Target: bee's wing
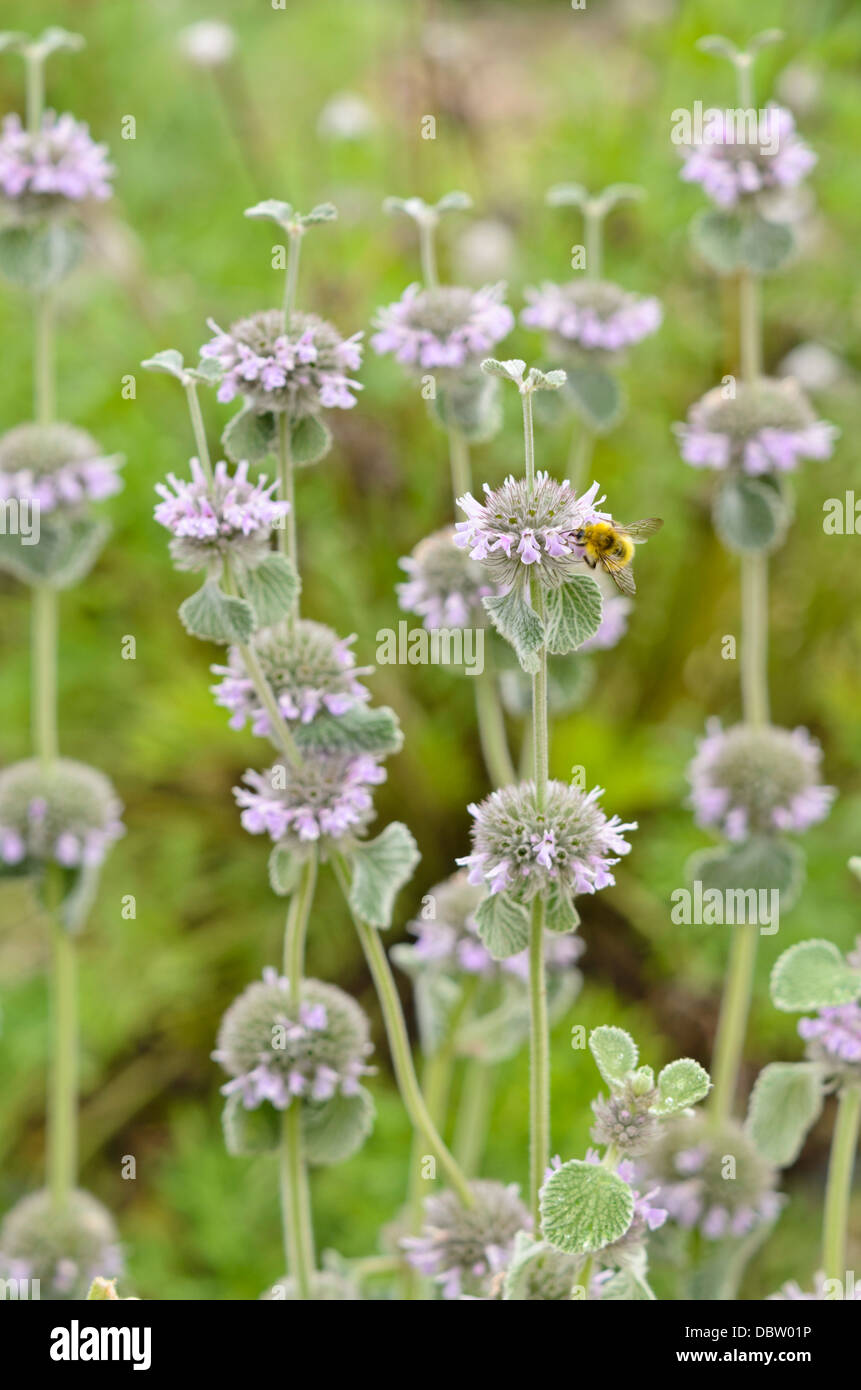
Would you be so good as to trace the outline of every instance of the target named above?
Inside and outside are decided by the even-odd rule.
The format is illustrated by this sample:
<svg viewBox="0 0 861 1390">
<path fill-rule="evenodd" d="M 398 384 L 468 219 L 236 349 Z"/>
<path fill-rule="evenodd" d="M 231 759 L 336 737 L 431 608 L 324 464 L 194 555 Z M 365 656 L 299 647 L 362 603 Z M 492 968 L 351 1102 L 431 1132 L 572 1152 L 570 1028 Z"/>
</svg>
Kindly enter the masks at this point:
<svg viewBox="0 0 861 1390">
<path fill-rule="evenodd" d="M 651 517 L 628 524 L 620 524 L 620 530 L 635 539 L 644 540 L 653 535 L 663 527 L 663 522 L 661 518 Z"/>
<path fill-rule="evenodd" d="M 627 596 L 633 596 L 636 592 L 636 587 L 630 565 L 623 563 L 612 556 L 600 556 L 600 562 L 602 567 L 620 591 Z"/>
</svg>

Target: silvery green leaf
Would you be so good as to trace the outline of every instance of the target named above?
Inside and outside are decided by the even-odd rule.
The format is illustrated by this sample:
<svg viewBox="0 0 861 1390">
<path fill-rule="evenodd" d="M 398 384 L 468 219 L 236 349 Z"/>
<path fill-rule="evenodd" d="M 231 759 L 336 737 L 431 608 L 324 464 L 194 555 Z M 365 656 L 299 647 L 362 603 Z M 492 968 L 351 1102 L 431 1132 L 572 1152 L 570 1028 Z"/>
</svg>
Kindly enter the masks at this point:
<svg viewBox="0 0 861 1390">
<path fill-rule="evenodd" d="M 576 930 L 580 923 L 579 915 L 567 888 L 557 880 L 551 888 L 546 899 L 544 924 L 546 929 L 558 933 L 568 933 Z"/>
<path fill-rule="evenodd" d="M 737 213 L 708 210 L 698 214 L 691 222 L 690 233 L 694 247 L 703 260 L 720 274 L 731 274 L 740 266 L 740 250 L 742 234 L 742 219 Z"/>
<path fill-rule="evenodd" d="M 484 597 L 482 602 L 496 629 L 512 646 L 523 669 L 530 674 L 539 669 L 540 662 L 537 654 L 544 641 L 544 626 L 539 616 L 526 600 L 520 588 L 513 588 L 507 595 L 499 596 L 492 595 Z"/>
<path fill-rule="evenodd" d="M 580 1261 L 555 1249 L 547 1241 L 536 1241 L 527 1232 L 521 1231 L 515 1236 L 514 1249 L 506 1271 L 502 1297 L 506 1301 L 569 1301 Z"/>
<path fill-rule="evenodd" d="M 84 233 L 79 223 L 67 221 L 51 221 L 22 226 L 7 226 L 0 229 L 0 271 L 10 281 L 30 291 L 40 291 L 58 284 L 76 267 L 82 255 L 84 244 Z"/>
<path fill-rule="evenodd" d="M 436 215 L 435 210 L 429 207 L 422 198 L 414 196 L 406 199 L 395 197 L 386 197 L 383 202 L 383 211 L 389 214 L 402 213 L 417 221 L 435 220 Z"/>
<path fill-rule="evenodd" d="M 299 216 L 298 220 L 301 225 L 313 225 L 336 220 L 338 215 L 336 206 L 330 202 L 327 202 L 316 206 L 308 213 Z"/>
<path fill-rule="evenodd" d="M 462 996 L 462 986 L 454 979 L 440 971 L 423 968 L 416 973 L 413 986 L 416 1015 L 422 1052 L 426 1058 L 432 1056 L 448 1037 L 452 1016 Z M 399 959 L 394 947 L 391 954 L 397 964 Z"/>
<path fill-rule="evenodd" d="M 279 1145 L 281 1130 L 281 1115 L 269 1102 L 252 1109 L 246 1109 L 237 1093 L 227 1098 L 222 1114 L 222 1123 L 227 1151 L 232 1157 L 276 1151 Z"/>
<path fill-rule="evenodd" d="M 303 1150 L 306 1160 L 314 1166 L 326 1166 L 347 1160 L 361 1147 L 373 1128 L 375 1108 L 371 1094 L 363 1087 L 359 1087 L 355 1094 L 347 1095 L 338 1093 L 323 1103 L 302 1101 Z"/>
<path fill-rule="evenodd" d="M 42 33 L 36 41 L 35 45 L 44 57 L 54 52 L 61 51 L 79 52 L 87 45 L 83 36 L 66 30 L 57 26 L 51 26 Z"/>
<path fill-rule="evenodd" d="M 507 379 L 519 383 L 522 379 L 527 366 L 523 359 L 511 359 L 503 361 L 486 357 L 481 363 L 481 370 L 488 375 Z"/>
<path fill-rule="evenodd" d="M 179 617 L 187 631 L 198 638 L 225 644 L 246 643 L 254 628 L 254 612 L 248 601 L 223 593 L 215 579 L 208 579 L 198 591 L 183 602 L 179 610 Z"/>
<path fill-rule="evenodd" d="M 622 1268 L 613 1273 L 611 1277 L 601 1284 L 601 1301 L 655 1301 L 656 1297 L 648 1282 L 648 1258 L 644 1248 L 631 1255 Z"/>
<path fill-rule="evenodd" d="M 732 60 L 737 56 L 739 51 L 736 45 L 728 38 L 718 35 L 705 35 L 696 40 L 695 46 L 702 52 Z"/>
<path fill-rule="evenodd" d="M 385 929 L 391 925 L 394 901 L 398 892 L 409 881 L 421 856 L 413 836 L 406 826 L 399 822 L 392 822 L 373 840 L 359 843 L 351 853 L 353 876 L 349 896 L 350 904 L 359 917 L 372 926 Z"/>
<path fill-rule="evenodd" d="M 39 541 L 34 545 L 24 544 L 22 536 L 0 533 L 0 569 L 10 573 L 27 584 L 48 583 L 55 589 L 66 589 L 80 582 L 91 570 L 112 531 L 109 521 L 87 517 L 67 519 L 57 515 L 41 519 Z"/>
<path fill-rule="evenodd" d="M 621 1238 L 632 1224 L 634 1206 L 632 1188 L 615 1173 L 599 1165 L 572 1159 L 554 1171 L 545 1182 L 540 1193 L 541 1226 L 545 1238 L 557 1249 L 570 1254 L 587 1254 L 599 1250 Z"/>
<path fill-rule="evenodd" d="M 4 31 L 0 33 L 0 52 L 13 51 L 21 51 L 27 44 L 29 40 L 29 35 L 20 32 Z"/>
<path fill-rule="evenodd" d="M 738 251 L 739 263 L 756 274 L 764 274 L 778 270 L 790 260 L 796 248 L 795 238 L 791 226 L 783 223 L 771 221 L 754 214 L 745 219 L 742 225 Z"/>
<path fill-rule="evenodd" d="M 675 1061 L 664 1067 L 659 1074 L 657 1084 L 659 1098 L 654 1108 L 656 1113 L 662 1115 L 669 1115 L 688 1108 L 705 1098 L 711 1086 L 709 1074 L 700 1064 L 690 1058 L 682 1058 Z"/>
<path fill-rule="evenodd" d="M 561 369 L 553 369 L 546 373 L 535 367 L 531 367 L 527 377 L 527 384 L 534 390 L 558 390 L 564 385 L 567 379 L 567 373 Z"/>
<path fill-rule="evenodd" d="M 572 206 L 585 207 L 589 200 L 589 194 L 584 185 L 573 183 L 553 185 L 545 195 L 545 200 L 548 205 L 556 207 L 565 206 Z"/>
<path fill-rule="evenodd" d="M 447 430 L 454 429 L 467 441 L 473 444 L 486 442 L 499 432 L 503 419 L 498 380 L 489 376 L 481 375 L 477 377 L 462 377 L 437 387 L 436 398 L 430 403 L 434 418 Z"/>
<path fill-rule="evenodd" d="M 632 1037 L 624 1030 L 615 1026 L 605 1025 L 594 1029 L 589 1036 L 589 1047 L 602 1078 L 611 1087 L 622 1083 L 630 1072 L 637 1066 L 638 1056 L 638 1048 Z"/>
<path fill-rule="evenodd" d="M 780 1167 L 788 1167 L 798 1157 L 808 1132 L 821 1113 L 823 1101 L 823 1070 L 815 1063 L 778 1063 L 768 1064 L 759 1074 L 750 1097 L 746 1126 L 750 1138 L 763 1156 Z"/>
<path fill-rule="evenodd" d="M 299 577 L 291 559 L 286 555 L 273 551 L 263 557 L 253 569 L 246 569 L 243 574 L 242 583 L 245 598 L 252 604 L 257 628 L 264 628 L 276 624 L 290 612 L 301 588 Z"/>
<path fill-rule="evenodd" d="M 756 836 L 745 843 L 696 852 L 687 863 L 686 874 L 691 882 L 701 881 L 703 892 L 716 889 L 726 897 L 727 893 L 746 894 L 752 891 L 778 892 L 780 911 L 787 911 L 796 900 L 803 884 L 805 860 L 803 850 L 794 843 L 767 836 Z M 738 902 L 738 912 L 734 898 L 733 911 L 736 922 L 755 920 L 746 899 Z"/>
<path fill-rule="evenodd" d="M 557 655 L 565 655 L 573 651 L 596 633 L 601 624 L 603 603 L 600 587 L 591 575 L 576 575 L 559 586 L 547 591 L 545 599 L 545 638 L 548 652 Z"/>
<path fill-rule="evenodd" d="M 782 954 L 772 970 L 770 985 L 772 1001 L 778 1009 L 787 1012 L 800 1012 L 850 1003 L 861 997 L 861 972 L 851 968 L 840 951 L 832 942 L 820 938 L 795 944 Z"/>
<path fill-rule="evenodd" d="M 468 193 L 461 191 L 453 191 L 444 195 L 435 205 L 435 209 L 438 214 L 450 211 L 465 211 L 473 208 L 473 201 Z"/>
<path fill-rule="evenodd" d="M 504 959 L 520 953 L 527 945 L 529 936 L 529 913 L 526 907 L 504 890 L 493 894 L 489 894 L 483 899 L 475 913 L 475 921 L 481 939 L 495 960 Z"/>
<path fill-rule="evenodd" d="M 784 31 L 778 28 L 770 28 L 759 33 L 750 40 L 747 46 L 747 53 L 751 55 L 755 54 L 765 47 L 781 42 L 784 38 Z"/>
<path fill-rule="evenodd" d="M 570 368 L 567 376 L 566 393 L 577 413 L 583 417 L 590 429 L 599 433 L 605 433 L 617 424 L 622 415 L 624 402 L 621 387 L 613 374 L 604 368 L 587 366 L 579 367 Z"/>
<path fill-rule="evenodd" d="M 317 462 L 329 452 L 332 442 L 331 432 L 326 424 L 317 416 L 309 415 L 300 418 L 292 423 L 290 429 L 290 444 L 292 460 L 298 466 L 306 466 Z"/>
<path fill-rule="evenodd" d="M 369 707 L 358 702 L 342 715 L 336 716 L 321 712 L 307 724 L 297 723 L 294 730 L 294 739 L 301 751 L 364 753 L 375 755 L 387 755 L 398 752 L 403 744 L 403 735 L 397 715 L 390 707 L 381 706 Z"/>
<path fill-rule="evenodd" d="M 258 463 L 276 450 L 277 430 L 274 414 L 269 413 L 258 413 L 248 407 L 244 407 L 229 421 L 222 434 L 222 442 L 229 459 L 235 463 L 246 461 L 250 463 Z"/>
<path fill-rule="evenodd" d="M 603 211 L 609 211 L 622 201 L 642 201 L 646 195 L 646 191 L 642 186 L 620 182 L 609 185 L 603 189 L 594 201 L 598 203 Z"/>
<path fill-rule="evenodd" d="M 251 219 L 263 219 L 270 220 L 285 228 L 290 222 L 293 216 L 293 208 L 290 203 L 278 200 L 270 199 L 258 203 L 244 211 L 244 216 Z"/>
<path fill-rule="evenodd" d="M 205 385 L 212 386 L 220 382 L 224 374 L 224 370 L 217 359 L 210 357 L 202 357 L 195 368 L 186 368 L 186 375 L 194 380 L 198 381 Z"/>
<path fill-rule="evenodd" d="M 282 844 L 275 844 L 270 853 L 268 863 L 268 874 L 270 885 L 276 894 L 283 896 L 291 894 L 298 885 L 306 857 L 292 848 Z"/>
<path fill-rule="evenodd" d="M 184 359 L 182 353 L 174 349 L 167 349 L 156 353 L 151 357 L 142 361 L 141 365 L 144 369 L 155 372 L 169 374 L 181 381 L 185 379 Z"/>
</svg>

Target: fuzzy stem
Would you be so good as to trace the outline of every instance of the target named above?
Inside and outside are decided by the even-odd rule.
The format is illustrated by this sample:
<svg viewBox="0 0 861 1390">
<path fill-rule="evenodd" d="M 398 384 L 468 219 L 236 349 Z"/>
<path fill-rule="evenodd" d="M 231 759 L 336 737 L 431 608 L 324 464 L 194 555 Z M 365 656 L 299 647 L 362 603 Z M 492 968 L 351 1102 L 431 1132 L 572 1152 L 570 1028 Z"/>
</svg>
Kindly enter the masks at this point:
<svg viewBox="0 0 861 1390">
<path fill-rule="evenodd" d="M 56 415 L 55 351 L 55 324 L 54 297 L 50 290 L 36 292 L 33 297 L 34 307 L 34 418 L 37 424 L 48 424 Z"/>
<path fill-rule="evenodd" d="M 294 768 L 300 767 L 302 762 L 301 754 L 293 736 L 279 708 L 274 692 L 261 667 L 253 645 L 239 643 L 238 650 L 259 699 L 268 714 L 272 740 Z M 236 594 L 236 586 L 230 564 L 225 560 L 222 573 L 222 583 L 226 592 Z"/>
<path fill-rule="evenodd" d="M 28 131 L 32 134 L 39 132 L 44 105 L 44 55 L 30 50 L 26 55 L 26 115 Z"/>
<path fill-rule="evenodd" d="M 213 476 L 211 462 L 203 418 L 197 392 L 197 382 L 190 379 L 185 381 L 185 388 L 190 417 L 199 461 L 207 478 L 211 483 Z"/>
<path fill-rule="evenodd" d="M 452 1147 L 456 1159 L 469 1179 L 479 1174 L 485 1144 L 493 1092 L 494 1069 L 486 1063 L 474 1058 L 467 1062 L 459 1101 Z"/>
<path fill-rule="evenodd" d="M 289 328 L 291 318 L 295 308 L 302 238 L 303 233 L 299 231 L 288 233 L 287 262 L 283 306 L 285 329 Z"/>
<path fill-rule="evenodd" d="M 761 326 L 761 301 L 760 284 L 758 279 L 751 271 L 742 271 L 739 275 L 739 315 L 740 361 L 742 379 L 749 384 L 761 375 L 762 365 Z"/>
<path fill-rule="evenodd" d="M 839 1092 L 838 1107 L 830 1153 L 824 1210 L 823 1265 L 825 1278 L 843 1281 L 846 1275 L 847 1230 L 853 1172 L 861 1121 L 861 1083 L 844 1084 Z"/>
<path fill-rule="evenodd" d="M 600 279 L 602 272 L 603 248 L 603 215 L 587 205 L 584 215 L 585 277 L 592 281 Z"/>
<path fill-rule="evenodd" d="M 741 646 L 741 687 L 743 718 L 746 723 L 761 727 L 769 722 L 769 698 L 767 674 L 768 644 L 768 583 L 767 556 L 762 552 L 756 552 L 744 557 L 741 564 L 742 623 Z"/>
<path fill-rule="evenodd" d="M 332 861 L 334 871 L 351 914 L 376 990 L 384 1020 L 396 1077 L 403 1102 L 412 1123 L 435 1153 L 464 1206 L 472 1206 L 474 1200 L 467 1181 L 441 1137 L 424 1100 L 416 1075 L 405 1022 L 397 990 L 385 952 L 376 929 L 367 924 L 353 909 L 349 900 L 350 870 L 342 855 L 334 854 Z"/>
<path fill-rule="evenodd" d="M 47 584 L 33 585 L 31 597 L 31 652 L 32 716 L 34 749 L 44 769 L 58 756 L 57 689 L 58 594 L 56 590 Z"/>
<path fill-rule="evenodd" d="M 295 566 L 298 566 L 298 548 L 295 503 L 295 478 L 290 439 L 290 422 L 286 412 L 281 412 L 278 423 L 279 439 L 278 457 L 279 494 L 282 501 L 286 501 L 289 506 L 285 526 L 278 530 L 278 546 L 282 553 L 286 553 Z"/>
<path fill-rule="evenodd" d="M 546 977 L 544 954 L 544 898 L 537 895 L 533 901 L 529 937 L 530 1051 L 530 1189 L 532 1213 L 536 1231 L 540 1228 L 539 1194 L 550 1157 L 550 1072 Z"/>
<path fill-rule="evenodd" d="M 547 646 L 542 646 L 538 655 L 539 667 L 532 677 L 533 774 L 536 791 L 536 809 L 540 815 L 545 810 L 549 769 L 549 749 L 547 687 Z M 543 597 L 539 584 L 530 587 L 534 608 L 540 619 L 544 620 L 544 608 Z"/>
<path fill-rule="evenodd" d="M 438 277 L 435 243 L 436 221 L 431 219 L 423 219 L 418 222 L 422 276 L 425 289 L 432 289 L 438 287 L 439 282 Z"/>
<path fill-rule="evenodd" d="M 710 1111 L 717 1126 L 728 1119 L 732 1111 L 744 1045 L 748 1016 L 752 994 L 754 968 L 758 941 L 758 927 L 754 924 L 738 924 L 734 930 L 724 991 L 722 999 L 711 1070 L 714 1085 L 710 1100 Z"/>
<path fill-rule="evenodd" d="M 469 445 L 463 435 L 457 429 L 449 429 L 448 433 L 451 476 L 453 496 L 455 501 L 471 491 L 471 473 Z"/>
<path fill-rule="evenodd" d="M 63 923 L 55 922 L 53 927 L 52 1034 L 53 1060 L 49 1093 L 47 1170 L 49 1187 L 55 1209 L 59 1211 L 65 1207 L 76 1180 L 77 1152 L 77 978 L 75 941 Z"/>
<path fill-rule="evenodd" d="M 523 391 L 521 397 L 522 401 L 523 417 L 525 463 L 525 477 L 530 494 L 534 491 L 535 473 L 534 430 L 533 420 L 532 395 L 531 391 Z"/>
<path fill-rule="evenodd" d="M 294 1101 L 283 1113 L 280 1159 L 280 1181 L 285 1252 L 289 1272 L 296 1281 L 299 1296 L 303 1301 L 311 1299 L 315 1259 L 312 1218 L 307 1166 L 304 1158 L 300 1102 Z M 284 937 L 284 969 L 288 978 L 291 1004 L 295 1009 L 300 1004 L 304 959 L 304 946 L 317 877 L 317 854 L 313 851 L 303 866 L 299 883 L 290 900 Z"/>
</svg>

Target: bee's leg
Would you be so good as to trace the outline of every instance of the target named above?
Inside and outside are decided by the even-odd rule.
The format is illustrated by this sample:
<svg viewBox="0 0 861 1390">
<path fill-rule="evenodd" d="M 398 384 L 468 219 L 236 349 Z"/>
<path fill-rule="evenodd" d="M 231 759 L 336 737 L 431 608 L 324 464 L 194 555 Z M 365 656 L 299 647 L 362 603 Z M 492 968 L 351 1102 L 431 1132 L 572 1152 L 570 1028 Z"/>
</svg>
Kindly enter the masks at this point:
<svg viewBox="0 0 861 1390">
<path fill-rule="evenodd" d="M 594 570 L 597 566 L 597 559 L 591 558 L 588 554 L 584 552 L 583 559 L 588 566 Z"/>
</svg>

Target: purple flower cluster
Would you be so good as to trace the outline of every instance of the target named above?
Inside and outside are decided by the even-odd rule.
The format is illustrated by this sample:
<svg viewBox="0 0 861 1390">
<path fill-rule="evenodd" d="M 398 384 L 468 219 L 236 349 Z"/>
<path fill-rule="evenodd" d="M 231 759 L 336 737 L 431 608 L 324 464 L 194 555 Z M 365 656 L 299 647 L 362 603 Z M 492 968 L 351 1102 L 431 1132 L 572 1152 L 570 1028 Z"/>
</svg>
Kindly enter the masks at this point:
<svg viewBox="0 0 861 1390">
<path fill-rule="evenodd" d="M 280 310 L 268 310 L 237 321 L 226 333 L 212 320 L 207 321 L 215 336 L 200 348 L 201 357 L 215 360 L 224 373 L 217 393 L 220 401 L 229 402 L 243 395 L 257 411 L 287 412 L 293 419 L 318 413 L 322 409 L 351 409 L 356 403 L 356 393 L 363 388 L 348 374 L 359 369 L 362 358 L 361 331 L 344 340 L 333 325 L 313 314 L 293 313 L 287 326 Z"/>
<path fill-rule="evenodd" d="M 422 616 L 425 629 L 458 628 L 485 626 L 487 619 L 481 603 L 482 598 L 495 592 L 494 586 L 488 583 L 482 567 L 470 557 L 455 542 L 455 529 L 449 526 L 425 538 L 417 544 L 410 556 L 403 558 L 398 562 L 409 578 L 396 588 L 400 606 L 403 610 Z"/>
<path fill-rule="evenodd" d="M 111 847 L 126 832 L 121 820 L 122 807 L 108 779 L 95 769 L 68 759 L 57 759 L 45 770 L 36 759 L 19 762 L 0 772 L 0 861 L 13 866 L 29 861 L 52 861 L 66 868 L 100 865 Z"/>
<path fill-rule="evenodd" d="M 838 431 L 831 423 L 816 419 L 808 401 L 794 380 L 761 380 L 752 384 L 736 384 L 733 397 L 725 398 L 723 388 L 714 388 L 691 407 L 686 423 L 674 426 L 683 460 L 695 467 L 723 470 L 736 468 L 751 476 L 794 471 L 802 459 L 826 460 L 831 456 Z"/>
<path fill-rule="evenodd" d="M 288 980 L 271 968 L 264 969 L 262 983 L 251 984 L 224 1014 L 213 1057 L 232 1078 L 221 1087 L 223 1096 L 238 1096 L 244 1109 L 252 1110 L 267 1102 L 282 1111 L 296 1098 L 325 1104 L 336 1095 L 355 1096 L 361 1091 L 360 1078 L 371 1072 L 364 1059 L 371 1050 L 367 1020 L 356 1002 L 336 987 L 314 980 L 303 980 L 299 1005 L 291 1003 Z"/>
<path fill-rule="evenodd" d="M 456 523 L 456 544 L 468 550 L 471 558 L 482 562 L 491 578 L 501 587 L 510 588 L 534 565 L 542 581 L 551 586 L 564 582 L 581 563 L 582 551 L 574 539 L 575 534 L 585 523 L 610 516 L 595 509 L 605 499 L 597 496 L 600 487 L 597 482 L 579 496 L 572 491 L 568 479 L 559 484 L 545 472 L 537 472 L 534 488 L 530 489 L 525 480 L 509 476 L 498 490 L 484 485 L 485 500 L 481 503 L 468 493 L 456 501 L 468 520 Z"/>
<path fill-rule="evenodd" d="M 18 114 L 5 116 L 0 133 L 0 188 L 4 197 L 27 211 L 47 211 L 65 202 L 77 203 L 87 199 L 103 201 L 111 196 L 110 180 L 115 170 L 108 160 L 108 146 L 92 141 L 87 124 L 77 121 L 68 113 L 60 116 L 51 111 L 44 113 L 39 131 L 30 133 L 23 125 Z"/>
<path fill-rule="evenodd" d="M 657 1199 L 673 1221 L 686 1229 L 697 1228 L 708 1241 L 744 1236 L 759 1225 L 773 1221 L 780 1209 L 783 1199 L 775 1192 L 775 1172 L 759 1153 L 741 1126 L 732 1120 L 717 1130 L 710 1116 L 698 1112 L 666 1124 L 658 1146 L 638 1166 L 657 1187 Z M 734 1181 L 726 1181 L 725 1155 L 732 1155 L 735 1161 Z"/>
<path fill-rule="evenodd" d="M 799 832 L 824 819 L 837 792 L 819 781 L 822 748 L 803 727 L 790 731 L 770 726 L 762 728 L 740 724 L 724 731 L 718 720 L 710 720 L 687 773 L 691 788 L 691 800 L 699 825 L 720 829 L 729 841 L 741 842 L 753 834 L 794 831 Z"/>
<path fill-rule="evenodd" d="M 441 286 L 423 289 L 417 283 L 409 286 L 400 300 L 379 310 L 373 323 L 377 331 L 371 339 L 372 346 L 378 354 L 393 353 L 397 361 L 413 368 L 427 370 L 457 370 L 476 365 L 514 326 L 514 316 L 504 301 L 505 285 L 500 283 L 476 290 L 455 286 Z"/>
<path fill-rule="evenodd" d="M 303 761 L 299 769 L 279 764 L 263 773 L 248 769 L 243 779 L 247 785 L 233 788 L 237 804 L 242 809 L 241 824 L 251 834 L 268 834 L 274 842 L 293 842 L 301 845 L 326 837 L 338 840 L 349 834 L 359 834 L 373 818 L 373 804 L 370 788 L 385 781 L 386 773 L 373 756 L 366 754 L 319 752 Z"/>
<path fill-rule="evenodd" d="M 119 492 L 123 486 L 118 474 L 123 462 L 121 455 L 103 456 L 95 440 L 84 431 L 64 424 L 46 425 L 25 424 L 8 431 L 0 440 L 0 500 L 31 500 L 45 514 L 56 510 L 71 511 L 90 501 L 100 501 Z"/>
<path fill-rule="evenodd" d="M 471 854 L 457 861 L 469 869 L 470 883 L 485 885 L 491 895 L 507 890 L 523 901 L 529 901 L 538 893 L 546 894 L 557 886 L 572 894 L 593 893 L 615 882 L 611 869 L 631 848 L 623 833 L 637 828 L 636 823 L 622 823 L 616 815 L 609 819 L 597 803 L 603 789 L 597 787 L 587 794 L 574 786 L 553 780 L 548 783 L 545 808 L 541 811 L 537 808 L 535 785 L 531 782 L 496 790 L 480 804 L 467 807 L 473 817 Z"/>
<path fill-rule="evenodd" d="M 473 914 L 484 896 L 483 886 L 469 883 L 468 874 L 463 869 L 429 891 L 436 911 L 432 918 L 419 917 L 410 923 L 408 929 L 416 938 L 412 959 L 433 969 L 494 979 L 508 975 L 524 981 L 528 980 L 529 965 L 526 952 L 496 961 L 481 941 Z M 575 935 L 547 931 L 545 935 L 545 963 L 550 974 L 571 971 L 584 950 L 582 939 Z"/>
<path fill-rule="evenodd" d="M 518 1231 L 530 1229 L 530 1217 L 520 1198 L 516 1184 L 504 1185 L 499 1182 L 481 1180 L 470 1183 L 474 1201 L 472 1207 L 464 1207 L 456 1194 L 450 1190 L 434 1193 L 424 1203 L 425 1220 L 420 1236 L 402 1238 L 400 1243 L 411 1266 L 440 1285 L 444 1300 L 499 1297 L 502 1274 L 510 1259 Z"/>
<path fill-rule="evenodd" d="M 371 668 L 358 668 L 351 647 L 355 636 L 340 640 L 335 632 L 321 624 L 304 619 L 296 621 L 288 640 L 279 630 L 265 631 L 254 637 L 253 646 L 262 670 L 276 698 L 279 709 L 285 720 L 308 724 L 322 711 L 337 716 L 370 699 L 370 694 L 356 677 L 370 673 Z M 268 712 L 262 707 L 239 650 L 230 647 L 227 665 L 214 665 L 210 670 L 224 679 L 212 687 L 216 703 L 231 712 L 230 727 L 241 730 L 248 721 L 255 735 L 266 737 L 272 733 Z"/>
<path fill-rule="evenodd" d="M 526 289 L 525 294 L 529 304 L 520 314 L 524 326 L 549 332 L 558 340 L 557 351 L 573 344 L 589 352 L 617 353 L 651 335 L 660 327 L 663 316 L 662 306 L 656 298 L 628 292 L 611 283 L 581 279 L 562 284 L 544 282 L 539 289 Z"/>
<path fill-rule="evenodd" d="M 157 483 L 156 491 L 163 500 L 155 508 L 155 520 L 173 533 L 172 553 L 179 567 L 192 569 L 204 566 L 213 558 L 236 549 L 243 551 L 267 549 L 272 529 L 279 525 L 289 510 L 289 503 L 275 499 L 276 481 L 267 486 L 264 474 L 255 483 L 248 478 L 249 463 L 241 462 L 231 476 L 227 462 L 218 461 L 210 481 L 197 459 L 190 460 L 191 478 L 188 482 L 168 474 L 168 484 Z"/>
<path fill-rule="evenodd" d="M 856 1072 L 861 1064 L 861 1007 L 857 1002 L 820 1008 L 816 1017 L 804 1018 L 798 1022 L 799 1036 L 808 1043 L 808 1054 L 811 1059 L 839 1068 L 848 1064 Z"/>
<path fill-rule="evenodd" d="M 796 187 L 816 164 L 817 156 L 796 133 L 794 119 L 790 111 L 770 103 L 761 113 L 727 111 L 710 113 L 709 124 L 702 141 L 684 146 L 681 179 L 700 184 L 709 198 L 721 208 L 735 207 L 740 201 L 770 189 Z M 743 123 L 739 129 L 739 116 Z"/>
</svg>

